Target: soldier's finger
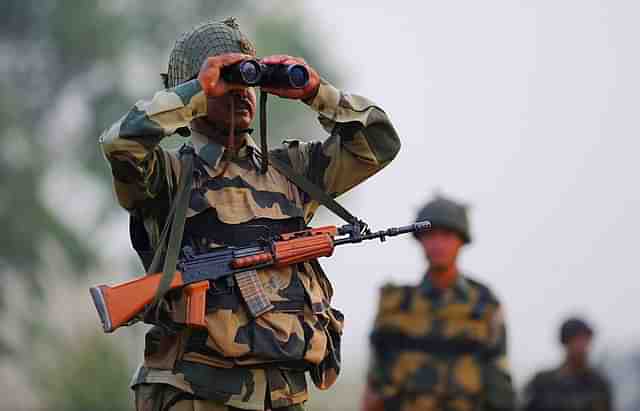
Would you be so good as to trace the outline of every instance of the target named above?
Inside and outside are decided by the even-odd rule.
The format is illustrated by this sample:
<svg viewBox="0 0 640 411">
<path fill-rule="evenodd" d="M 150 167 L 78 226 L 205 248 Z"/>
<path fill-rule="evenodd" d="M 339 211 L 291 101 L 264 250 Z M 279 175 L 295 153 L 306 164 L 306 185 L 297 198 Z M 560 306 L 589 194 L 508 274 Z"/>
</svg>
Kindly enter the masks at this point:
<svg viewBox="0 0 640 411">
<path fill-rule="evenodd" d="M 284 64 L 281 62 L 283 62 L 291 58 L 291 56 L 280 54 L 282 55 L 273 55 L 262 58 L 260 61 L 265 64 Z"/>
<path fill-rule="evenodd" d="M 283 62 L 283 64 L 300 64 L 306 66 L 307 66 L 307 64 L 305 60 L 301 58 L 297 57 L 290 57 L 290 58 Z"/>
<path fill-rule="evenodd" d="M 251 59 L 254 57 L 246 54 L 238 53 L 227 53 L 219 56 L 209 57 L 210 61 L 215 65 L 219 67 L 224 67 L 232 65 L 244 60 Z"/>
</svg>

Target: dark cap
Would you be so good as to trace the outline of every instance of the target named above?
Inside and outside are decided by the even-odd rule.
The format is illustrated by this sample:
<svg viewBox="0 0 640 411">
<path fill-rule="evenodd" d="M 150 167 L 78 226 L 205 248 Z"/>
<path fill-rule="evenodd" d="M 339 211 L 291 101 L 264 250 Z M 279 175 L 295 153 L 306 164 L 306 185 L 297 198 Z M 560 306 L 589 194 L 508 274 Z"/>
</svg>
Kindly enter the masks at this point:
<svg viewBox="0 0 640 411">
<path fill-rule="evenodd" d="M 576 336 L 585 334 L 589 336 L 593 336 L 593 329 L 587 322 L 582 319 L 578 318 L 568 318 L 562 325 L 560 329 L 560 342 L 564 345 L 566 345 L 570 339 Z"/>
</svg>

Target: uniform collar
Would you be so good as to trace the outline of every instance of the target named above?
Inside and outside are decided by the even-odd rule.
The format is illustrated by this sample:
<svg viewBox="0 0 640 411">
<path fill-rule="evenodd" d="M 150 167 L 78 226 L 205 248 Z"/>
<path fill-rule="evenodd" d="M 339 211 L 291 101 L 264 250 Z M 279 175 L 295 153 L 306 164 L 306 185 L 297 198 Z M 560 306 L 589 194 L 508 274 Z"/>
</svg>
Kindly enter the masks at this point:
<svg viewBox="0 0 640 411">
<path fill-rule="evenodd" d="M 205 135 L 194 130 L 191 130 L 191 138 L 195 151 L 199 158 L 203 160 L 211 169 L 217 168 L 221 160 L 222 159 L 231 155 L 226 148 L 226 147 L 210 139 Z M 245 158 L 251 156 L 258 150 L 258 146 L 248 133 L 242 133 L 242 145 L 237 154 L 237 158 Z"/>
<path fill-rule="evenodd" d="M 458 296 L 464 300 L 467 300 L 469 296 L 469 290 L 470 286 L 468 282 L 461 273 L 459 273 L 454 284 L 451 288 L 455 293 L 456 296 Z M 425 295 L 439 294 L 442 290 L 439 289 L 434 285 L 430 275 L 427 274 L 423 276 L 423 279 L 420 285 L 421 290 L 423 291 Z"/>
</svg>

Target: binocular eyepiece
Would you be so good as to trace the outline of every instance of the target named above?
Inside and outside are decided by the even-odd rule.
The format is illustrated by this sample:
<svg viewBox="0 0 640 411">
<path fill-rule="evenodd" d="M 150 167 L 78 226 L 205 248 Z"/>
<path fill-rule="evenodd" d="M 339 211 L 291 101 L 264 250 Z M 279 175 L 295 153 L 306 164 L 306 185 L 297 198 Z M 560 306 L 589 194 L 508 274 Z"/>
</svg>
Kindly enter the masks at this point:
<svg viewBox="0 0 640 411">
<path fill-rule="evenodd" d="M 224 80 L 230 83 L 242 84 L 248 86 L 272 87 L 277 88 L 303 88 L 308 84 L 309 78 L 309 73 L 305 66 L 298 64 L 264 64 L 255 59 L 248 59 L 222 69 L 221 75 Z"/>
</svg>

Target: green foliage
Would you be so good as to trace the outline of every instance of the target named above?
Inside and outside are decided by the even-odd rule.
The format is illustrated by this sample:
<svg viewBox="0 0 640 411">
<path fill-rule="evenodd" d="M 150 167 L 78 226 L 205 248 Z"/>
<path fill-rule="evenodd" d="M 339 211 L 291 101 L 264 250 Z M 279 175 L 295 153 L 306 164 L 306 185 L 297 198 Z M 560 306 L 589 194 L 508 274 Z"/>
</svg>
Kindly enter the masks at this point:
<svg viewBox="0 0 640 411">
<path fill-rule="evenodd" d="M 95 159 L 95 137 L 81 134 L 79 138 L 64 135 L 56 123 L 62 116 L 73 127 L 82 129 L 82 119 L 69 109 L 65 110 L 65 103 L 70 94 L 80 94 L 82 99 L 102 102 L 104 96 L 110 96 L 124 104 L 123 94 L 113 93 L 107 86 L 102 90 L 88 89 L 85 94 L 71 89 L 86 83 L 86 78 L 102 61 L 109 61 L 108 66 L 115 67 L 122 61 L 123 53 L 119 46 L 126 31 L 112 30 L 118 26 L 119 19 L 102 8 L 96 0 L 46 2 L 9 0 L 0 7 L 0 44 L 3 63 L 0 67 L 0 146 L 2 153 L 0 164 L 0 183 L 4 189 L 0 214 L 0 222 L 5 231 L 0 243 L 0 266 L 3 274 L 14 273 L 30 283 L 32 289 L 37 291 L 39 282 L 35 273 L 47 264 L 42 243 L 51 239 L 60 247 L 76 273 L 85 272 L 95 259 L 95 253 L 81 237 L 80 233 L 68 227 L 60 220 L 58 210 L 52 210 L 43 196 L 42 184 L 46 176 L 59 165 L 77 160 L 70 157 L 70 152 L 92 153 L 79 157 L 78 169 L 88 168 L 86 160 Z M 73 202 L 77 193 L 61 193 Z"/>
<path fill-rule="evenodd" d="M 87 410 L 104 411 L 127 410 L 131 408 L 130 403 L 128 385 L 130 367 L 123 352 L 114 344 L 116 340 L 106 337 L 101 333 L 75 338 L 72 344 L 57 347 L 54 361 L 50 364 L 43 364 L 34 371 L 42 402 L 46 404 L 45 409 L 53 411 L 83 411 Z"/>
<path fill-rule="evenodd" d="M 96 266 L 100 249 L 93 248 L 90 238 L 117 208 L 116 202 L 99 203 L 78 189 L 62 192 L 43 185 L 57 185 L 50 177 L 65 168 L 88 177 L 103 188 L 110 187 L 110 172 L 97 146 L 98 135 L 139 99 L 148 98 L 160 87 L 159 73 L 166 70 L 168 51 L 179 34 L 205 19 L 237 15 L 242 26 L 255 41 L 260 55 L 284 53 L 303 57 L 328 79 L 335 77 L 312 41 L 303 36 L 295 5 L 284 1 L 271 3 L 271 8 L 260 5 L 261 14 L 243 14 L 257 5 L 245 0 L 198 0 L 182 4 L 167 0 L 122 1 L 90 0 L 5 0 L 0 3 L 0 186 L 0 225 L 4 229 L 0 242 L 0 275 L 25 282 L 33 297 L 46 292 L 47 272 L 62 272 L 79 276 Z M 79 335 L 70 342 L 63 339 L 59 331 L 47 328 L 47 307 L 38 306 L 39 298 L 32 298 L 32 322 L 19 320 L 21 344 L 15 346 L 0 339 L 0 354 L 12 354 L 4 360 L 19 368 L 35 382 L 34 389 L 46 408 L 52 410 L 117 410 L 130 408 L 127 386 L 131 366 L 116 344 L 123 344 L 122 338 L 108 338 L 103 335 Z M 299 103 L 270 98 L 269 132 L 273 144 L 286 137 L 318 137 L 307 132 L 315 117 Z M 95 226 L 71 227 L 64 223 L 66 210 L 52 209 L 52 204 L 81 204 L 97 215 Z M 65 257 L 52 259 L 51 248 L 43 244 L 53 244 Z M 4 309 L 2 296 L 3 290 L 0 284 L 0 309 Z M 49 195 L 55 195 L 58 201 L 49 201 Z M 281 9 L 287 9 L 286 17 L 281 17 Z"/>
</svg>

